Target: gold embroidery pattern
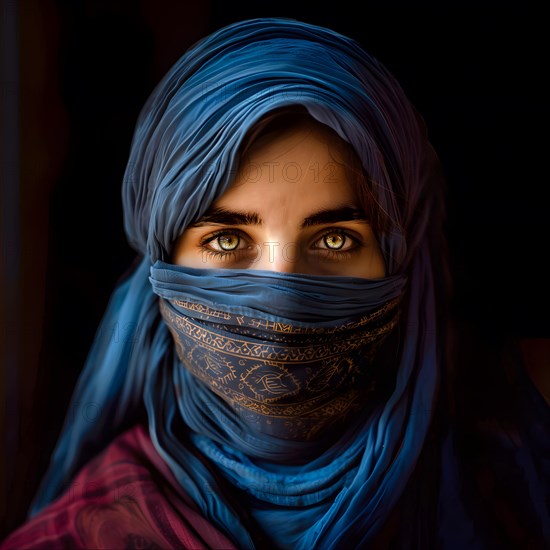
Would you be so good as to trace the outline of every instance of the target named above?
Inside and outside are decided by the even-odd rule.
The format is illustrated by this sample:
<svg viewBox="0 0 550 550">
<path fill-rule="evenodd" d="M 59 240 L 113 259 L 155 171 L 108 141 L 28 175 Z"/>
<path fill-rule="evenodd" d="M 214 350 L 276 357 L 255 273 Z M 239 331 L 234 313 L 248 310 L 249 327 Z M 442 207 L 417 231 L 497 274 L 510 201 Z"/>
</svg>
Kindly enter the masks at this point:
<svg viewBox="0 0 550 550">
<path fill-rule="evenodd" d="M 227 320 L 231 320 L 234 316 L 229 313 L 217 310 L 212 309 L 207 306 L 201 304 L 188 302 L 179 300 L 174 300 L 174 303 L 190 311 L 207 316 L 213 318 L 219 318 Z"/>
<path fill-rule="evenodd" d="M 256 343 L 248 340 L 231 337 L 226 337 L 206 328 L 200 326 L 188 318 L 175 314 L 162 300 L 161 311 L 169 325 L 175 326 L 185 335 L 211 351 L 218 351 L 237 356 L 283 362 L 308 362 L 356 350 L 390 332 L 397 322 L 397 316 L 392 317 L 387 323 L 371 330 L 365 330 L 349 336 L 347 339 L 333 341 L 328 346 L 325 342 L 314 345 L 308 343 L 306 346 L 286 346 L 282 344 L 268 342 Z"/>
<path fill-rule="evenodd" d="M 170 302 L 160 299 L 160 310 L 174 338 L 177 354 L 186 369 L 229 404 L 246 423 L 261 431 L 278 434 L 283 433 L 285 438 L 308 440 L 320 434 L 334 423 L 363 409 L 376 384 L 370 379 L 370 360 L 385 337 L 397 325 L 399 313 L 396 300 L 369 316 L 363 316 L 354 322 L 345 323 L 347 329 L 344 333 L 341 328 L 319 332 L 315 329 L 305 329 L 279 324 L 276 328 L 281 335 L 276 342 L 265 338 L 265 333 L 274 329 L 274 324 L 252 319 L 214 311 L 196 304 L 186 304 L 210 318 L 229 320 L 251 331 L 251 336 L 232 333 L 231 327 L 186 316 L 172 307 Z"/>
<path fill-rule="evenodd" d="M 276 400 L 283 396 L 286 397 L 294 395 L 300 388 L 300 383 L 284 366 L 265 364 L 258 364 L 247 370 L 241 378 L 242 384 L 246 386 L 258 401 L 267 402 Z"/>
<path fill-rule="evenodd" d="M 284 334 L 330 334 L 336 332 L 340 332 L 373 323 L 377 319 L 383 317 L 400 303 L 402 297 L 397 297 L 371 313 L 360 317 L 359 319 L 347 322 L 337 326 L 319 327 L 302 327 L 289 324 L 242 316 L 216 310 L 204 305 L 180 300 L 173 300 L 174 304 L 181 308 L 194 313 L 202 320 L 207 321 L 214 319 L 222 319 L 228 321 L 237 321 L 235 325 L 246 325 L 251 328 L 258 329 Z"/>
<path fill-rule="evenodd" d="M 330 361 L 323 365 L 320 371 L 312 373 L 305 383 L 305 387 L 312 393 L 319 393 L 334 388 L 336 380 L 346 374 L 356 369 L 356 365 L 349 356 Z"/>
</svg>

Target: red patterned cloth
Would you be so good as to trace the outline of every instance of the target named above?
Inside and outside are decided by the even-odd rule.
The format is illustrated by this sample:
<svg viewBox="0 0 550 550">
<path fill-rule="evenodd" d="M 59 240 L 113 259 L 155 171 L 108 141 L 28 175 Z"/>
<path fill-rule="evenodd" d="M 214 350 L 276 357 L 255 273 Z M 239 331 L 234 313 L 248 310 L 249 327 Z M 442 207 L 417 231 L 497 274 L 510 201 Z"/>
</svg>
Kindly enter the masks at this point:
<svg viewBox="0 0 550 550">
<path fill-rule="evenodd" d="M 193 505 L 184 493 L 176 492 L 179 485 L 166 465 L 155 449 L 145 429 L 139 425 L 119 436 L 100 454 L 82 469 L 64 493 L 56 500 L 10 535 L 0 545 L 1 550 L 20 550 L 33 548 L 48 549 L 132 549 L 236 549 L 233 544 L 194 509 Z"/>
</svg>

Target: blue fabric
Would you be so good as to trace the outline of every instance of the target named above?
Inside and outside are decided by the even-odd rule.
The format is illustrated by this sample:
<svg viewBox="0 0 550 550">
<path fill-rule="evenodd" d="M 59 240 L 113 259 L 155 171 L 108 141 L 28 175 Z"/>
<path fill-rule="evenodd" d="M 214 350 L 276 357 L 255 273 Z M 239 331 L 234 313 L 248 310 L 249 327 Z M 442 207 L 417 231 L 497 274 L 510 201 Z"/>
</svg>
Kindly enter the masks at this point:
<svg viewBox="0 0 550 550">
<path fill-rule="evenodd" d="M 332 326 L 335 321 L 342 322 L 347 318 L 352 318 L 372 310 L 403 294 L 406 283 L 406 276 L 401 274 L 375 280 L 347 277 L 335 277 L 274 272 L 257 270 L 211 269 L 200 269 L 174 265 L 158 261 L 152 266 L 150 279 L 154 293 L 167 300 L 178 299 L 195 302 L 220 310 L 254 317 L 259 315 L 263 318 L 276 322 L 291 322 L 296 325 Z"/>
<path fill-rule="evenodd" d="M 48 472 L 31 510 L 33 515 L 59 494 L 78 468 L 137 418 L 144 403 L 152 438 L 159 452 L 202 513 L 234 539 L 240 548 L 260 548 L 267 538 L 281 547 L 329 549 L 368 546 L 401 498 L 420 457 L 435 410 L 445 350 L 443 332 L 436 322 L 439 276 L 428 226 L 441 218 L 442 192 L 432 150 L 422 123 L 391 74 L 350 39 L 332 31 L 294 20 L 267 18 L 230 25 L 201 40 L 180 58 L 154 90 L 138 118 L 123 184 L 124 225 L 129 241 L 139 255 L 138 265 L 114 293 L 74 394 L 71 410 L 93 402 L 101 411 L 93 423 L 79 415 L 68 415 Z M 184 271 L 168 264 L 173 243 L 188 225 L 199 218 L 230 185 L 238 168 L 238 149 L 245 135 L 266 113 L 292 104 L 304 107 L 312 117 L 332 128 L 355 149 L 372 184 L 377 207 L 390 222 L 379 236 L 388 274 L 378 290 L 405 292 L 405 312 L 400 329 L 401 353 L 398 359 L 395 388 L 387 401 L 344 433 L 339 442 L 303 466 L 278 464 L 276 444 L 245 433 L 250 445 L 271 447 L 271 459 L 253 460 L 245 453 L 223 442 L 228 429 L 237 429 L 222 405 L 211 411 L 211 398 L 179 363 L 169 331 L 160 316 L 158 301 L 149 277 L 163 272 L 164 282 L 154 282 L 157 293 L 174 297 L 174 283 Z M 295 292 L 300 284 L 309 289 L 314 280 L 299 276 L 240 273 L 226 274 L 186 271 L 192 294 L 219 304 L 227 303 L 226 289 L 231 289 L 232 308 L 237 302 L 244 309 L 267 303 L 271 296 Z M 331 307 L 322 301 L 326 294 L 322 281 L 315 278 L 317 296 L 304 311 L 307 321 L 330 322 Z M 365 303 L 356 299 L 357 280 L 342 280 L 344 310 L 352 314 Z M 414 534 L 418 548 L 430 547 L 418 532 Z M 273 314 L 292 317 L 283 304 Z M 233 288 L 236 274 L 243 288 Z M 235 490 L 242 494 L 243 500 L 233 498 Z M 204 455 L 218 466 L 207 466 Z M 456 480 L 456 472 L 444 473 Z"/>
</svg>

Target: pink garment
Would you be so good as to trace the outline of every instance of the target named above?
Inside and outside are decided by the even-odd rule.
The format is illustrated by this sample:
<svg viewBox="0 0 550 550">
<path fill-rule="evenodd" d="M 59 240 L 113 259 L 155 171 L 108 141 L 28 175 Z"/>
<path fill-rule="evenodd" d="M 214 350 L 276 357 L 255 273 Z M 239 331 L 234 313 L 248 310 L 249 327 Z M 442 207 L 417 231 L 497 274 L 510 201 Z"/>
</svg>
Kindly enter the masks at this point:
<svg viewBox="0 0 550 550">
<path fill-rule="evenodd" d="M 119 436 L 100 454 L 86 465 L 75 478 L 64 494 L 11 534 L 0 545 L 0 550 L 20 550 L 33 548 L 108 549 L 148 548 L 176 549 L 220 549 L 227 550 L 236 548 L 226 537 L 197 512 L 154 447 L 146 430 L 138 425 Z"/>
</svg>

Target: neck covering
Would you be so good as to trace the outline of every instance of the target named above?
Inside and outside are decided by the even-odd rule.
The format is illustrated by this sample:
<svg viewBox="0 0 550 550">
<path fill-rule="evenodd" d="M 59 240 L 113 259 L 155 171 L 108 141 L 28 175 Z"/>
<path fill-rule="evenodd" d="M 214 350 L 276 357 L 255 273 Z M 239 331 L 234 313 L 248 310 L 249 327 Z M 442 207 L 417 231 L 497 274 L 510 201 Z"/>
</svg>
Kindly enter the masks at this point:
<svg viewBox="0 0 550 550">
<path fill-rule="evenodd" d="M 437 288 L 433 273 L 433 242 L 427 230 L 428 218 L 438 228 L 441 198 L 435 157 L 421 121 L 390 73 L 352 40 L 333 31 L 295 20 L 268 18 L 239 22 L 214 32 L 187 51 L 154 90 L 138 118 L 123 184 L 124 224 L 128 239 L 139 255 L 139 261 L 113 294 L 73 396 L 73 405 L 96 403 L 99 413 L 92 423 L 77 414 L 67 418 L 49 469 L 31 510 L 33 515 L 56 497 L 82 464 L 134 421 L 145 404 L 151 439 L 176 478 L 206 518 L 229 535 L 240 549 L 260 547 L 268 540 L 277 547 L 326 548 L 366 545 L 377 534 L 402 494 L 418 460 L 432 418 L 439 381 L 440 339 L 436 319 Z M 297 105 L 353 146 L 371 183 L 376 206 L 391 222 L 378 237 L 389 277 L 408 282 L 399 336 L 400 347 L 395 356 L 395 384 L 387 399 L 342 432 L 342 438 L 303 465 L 283 464 L 275 458 L 278 446 L 273 446 L 269 459 L 252 459 L 243 449 L 228 445 L 215 414 L 209 414 L 204 392 L 195 393 L 196 379 L 181 365 L 150 280 L 159 262 L 168 262 L 174 240 L 229 187 L 238 168 L 238 151 L 244 137 L 268 112 Z M 271 443 L 263 434 L 246 433 L 250 443 L 260 448 Z M 116 341 L 112 338 L 112 326 L 124 327 L 126 338 Z M 211 424 L 199 432 L 189 427 L 203 424 L 206 416 Z M 319 306 L 313 314 L 321 319 L 329 309 Z M 243 281 L 243 293 L 234 297 L 244 301 L 249 281 Z M 353 294 L 349 294 L 349 312 L 353 309 Z"/>
</svg>

